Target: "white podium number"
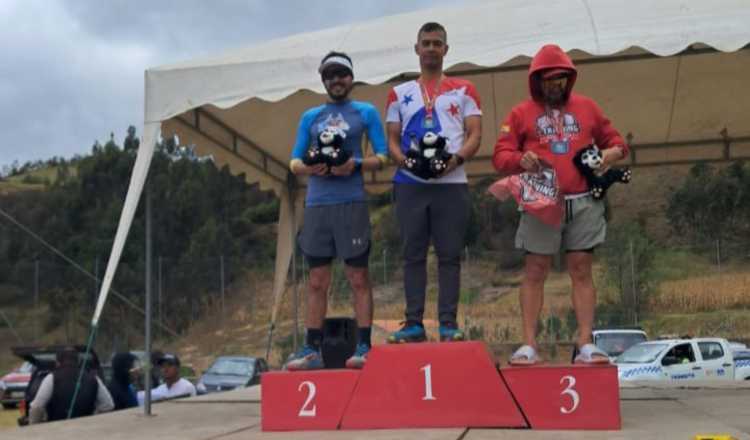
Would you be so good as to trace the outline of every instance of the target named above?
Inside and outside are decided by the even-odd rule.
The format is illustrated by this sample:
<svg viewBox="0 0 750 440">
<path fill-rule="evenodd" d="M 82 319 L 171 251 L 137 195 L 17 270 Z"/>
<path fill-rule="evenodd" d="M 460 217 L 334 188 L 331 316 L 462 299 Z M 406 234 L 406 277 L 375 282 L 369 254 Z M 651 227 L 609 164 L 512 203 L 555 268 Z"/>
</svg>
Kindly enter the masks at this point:
<svg viewBox="0 0 750 440">
<path fill-rule="evenodd" d="M 437 400 L 433 395 L 432 389 L 431 370 L 431 364 L 428 364 L 421 368 L 420 367 L 420 371 L 424 371 L 425 381 L 425 394 L 422 400 Z"/>
<path fill-rule="evenodd" d="M 571 414 L 576 410 L 579 405 L 580 401 L 580 396 L 574 388 L 576 381 L 573 376 L 567 375 L 569 376 L 563 376 L 560 381 L 560 384 L 567 380 L 568 383 L 566 387 L 562 392 L 561 395 L 569 395 L 572 401 L 572 406 L 568 408 L 561 406 L 560 409 L 561 413 L 566 414 Z"/>
<path fill-rule="evenodd" d="M 298 414 L 299 417 L 316 417 L 316 406 L 313 404 L 311 408 L 307 408 L 312 402 L 315 396 L 316 392 L 316 387 L 314 383 L 310 381 L 304 381 L 298 386 L 298 391 L 302 391 L 302 388 L 306 386 L 308 390 L 308 394 L 306 399 Z"/>
</svg>

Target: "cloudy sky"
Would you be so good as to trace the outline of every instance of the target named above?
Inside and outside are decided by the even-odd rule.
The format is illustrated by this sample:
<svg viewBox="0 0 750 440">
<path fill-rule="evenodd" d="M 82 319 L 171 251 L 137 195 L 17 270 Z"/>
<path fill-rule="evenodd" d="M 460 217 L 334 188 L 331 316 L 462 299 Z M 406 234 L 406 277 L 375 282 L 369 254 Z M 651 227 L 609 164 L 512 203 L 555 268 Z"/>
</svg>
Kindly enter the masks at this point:
<svg viewBox="0 0 750 440">
<path fill-rule="evenodd" d="M 104 143 L 112 131 L 120 144 L 128 125 L 136 125 L 140 131 L 143 103 L 143 73 L 146 68 L 170 63 L 297 33 L 317 30 L 336 25 L 471 0 L 209 0 L 0 0 L 0 55 L 0 137 L 0 167 L 17 162 L 88 153 L 95 139 Z"/>
</svg>

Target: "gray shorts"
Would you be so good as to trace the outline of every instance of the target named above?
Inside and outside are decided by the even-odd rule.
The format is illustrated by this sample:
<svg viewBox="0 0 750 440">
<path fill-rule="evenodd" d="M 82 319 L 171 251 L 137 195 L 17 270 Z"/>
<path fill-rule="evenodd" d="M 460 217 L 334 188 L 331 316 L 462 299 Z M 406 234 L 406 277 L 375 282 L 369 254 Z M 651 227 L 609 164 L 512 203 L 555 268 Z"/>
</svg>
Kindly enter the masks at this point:
<svg viewBox="0 0 750 440">
<path fill-rule="evenodd" d="M 604 242 L 606 234 L 605 206 L 603 201 L 594 199 L 589 195 L 580 195 L 565 198 L 565 215 L 561 227 L 557 228 L 547 225 L 528 213 L 522 211 L 515 241 L 516 248 L 523 249 L 531 253 L 545 255 L 554 255 L 562 248 L 566 251 L 589 251 Z"/>
<path fill-rule="evenodd" d="M 343 259 L 350 259 L 361 255 L 369 249 L 371 235 L 368 204 L 364 202 L 356 202 L 330 205 L 306 206 L 304 213 L 304 222 L 298 238 L 298 243 L 304 254 L 310 257 L 337 257 Z"/>
</svg>

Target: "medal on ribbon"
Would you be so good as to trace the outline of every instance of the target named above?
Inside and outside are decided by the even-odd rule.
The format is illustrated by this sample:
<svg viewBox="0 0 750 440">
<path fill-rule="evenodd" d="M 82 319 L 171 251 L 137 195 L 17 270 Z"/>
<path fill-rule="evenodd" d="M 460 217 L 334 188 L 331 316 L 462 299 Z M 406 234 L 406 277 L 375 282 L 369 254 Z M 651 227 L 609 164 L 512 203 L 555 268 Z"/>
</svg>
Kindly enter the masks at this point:
<svg viewBox="0 0 750 440">
<path fill-rule="evenodd" d="M 423 99 L 425 111 L 425 116 L 422 122 L 422 128 L 429 130 L 433 129 L 435 126 L 434 115 L 434 105 L 439 95 L 440 85 L 442 81 L 442 76 L 436 83 L 433 94 L 431 97 L 426 87 L 422 80 L 418 80 L 420 87 L 420 91 Z"/>
</svg>

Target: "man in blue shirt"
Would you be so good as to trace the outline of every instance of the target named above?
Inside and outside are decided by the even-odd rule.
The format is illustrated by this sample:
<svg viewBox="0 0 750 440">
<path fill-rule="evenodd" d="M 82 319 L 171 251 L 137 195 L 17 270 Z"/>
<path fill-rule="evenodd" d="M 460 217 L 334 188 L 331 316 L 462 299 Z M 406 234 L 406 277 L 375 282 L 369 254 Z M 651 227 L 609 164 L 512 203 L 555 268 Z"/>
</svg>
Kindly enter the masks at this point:
<svg viewBox="0 0 750 440">
<path fill-rule="evenodd" d="M 298 241 L 310 268 L 307 290 L 306 335 L 304 347 L 287 361 L 285 367 L 289 370 L 301 370 L 323 368 L 323 363 L 320 349 L 322 338 L 322 327 L 327 308 L 327 294 L 331 279 L 331 264 L 334 257 L 343 259 L 346 266 L 345 272 L 354 293 L 354 309 L 358 327 L 359 341 L 355 353 L 345 364 L 350 368 L 361 368 L 364 364 L 371 345 L 370 338 L 373 313 L 372 287 L 369 280 L 368 267 L 370 244 L 370 225 L 362 172 L 381 169 L 387 159 L 387 148 L 382 124 L 378 112 L 372 104 L 348 99 L 353 83 L 353 64 L 345 53 L 331 52 L 323 58 L 319 70 L 329 98 L 327 103 L 308 110 L 302 115 L 289 169 L 295 174 L 309 176 L 305 206 L 304 223 Z M 352 157 L 342 165 L 330 167 L 324 164 L 306 165 L 302 160 L 311 145 L 317 143 L 319 134 L 325 130 L 333 131 L 343 138 L 343 149 Z M 366 133 L 375 155 L 364 158 L 362 150 L 362 136 Z"/>
</svg>

